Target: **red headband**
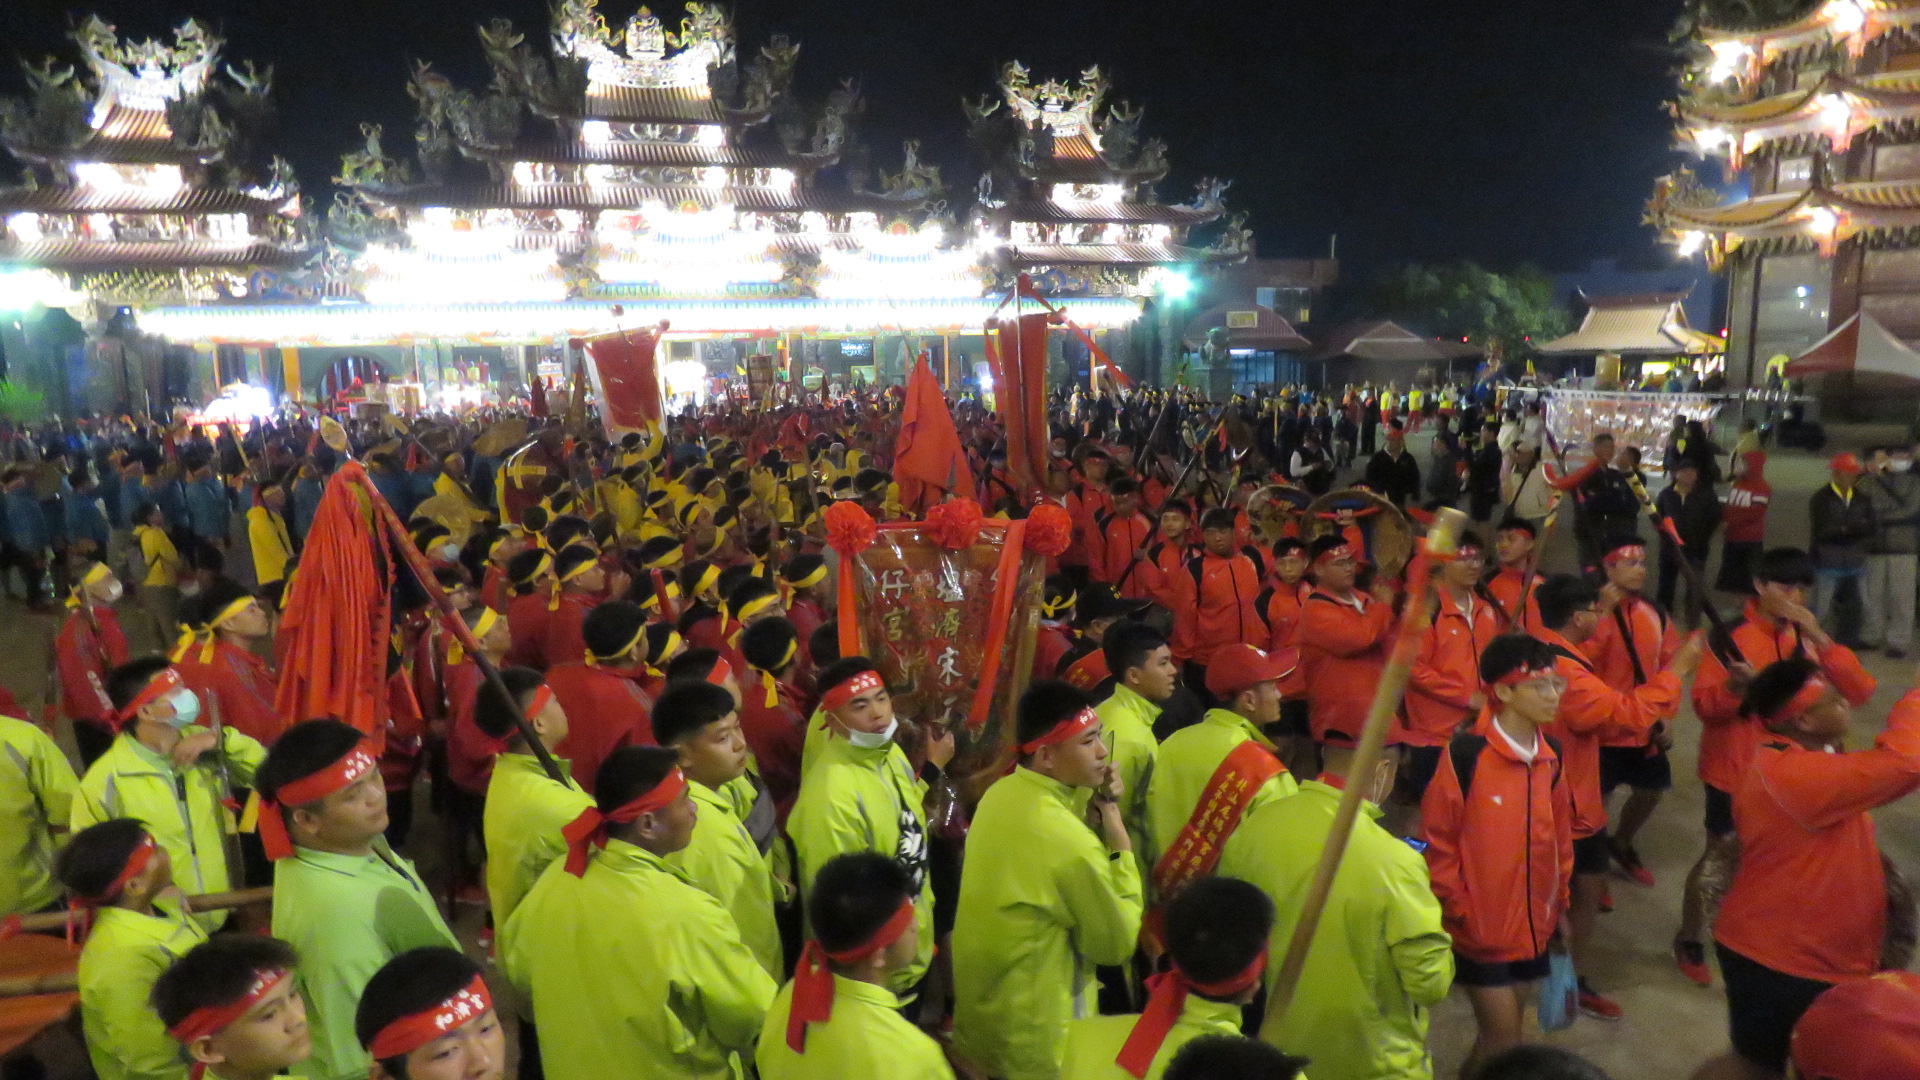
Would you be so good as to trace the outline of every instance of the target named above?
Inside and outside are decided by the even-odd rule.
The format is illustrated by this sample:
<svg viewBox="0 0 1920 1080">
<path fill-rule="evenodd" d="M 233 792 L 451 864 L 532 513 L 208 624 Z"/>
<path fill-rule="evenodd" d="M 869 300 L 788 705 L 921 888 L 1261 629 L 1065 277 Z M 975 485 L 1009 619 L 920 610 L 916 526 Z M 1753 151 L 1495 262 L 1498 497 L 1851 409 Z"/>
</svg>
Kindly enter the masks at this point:
<svg viewBox="0 0 1920 1080">
<path fill-rule="evenodd" d="M 140 709 L 168 695 L 185 685 L 177 671 L 169 666 L 156 674 L 126 706 L 113 715 L 115 729 L 121 728 L 133 720 Z"/>
<path fill-rule="evenodd" d="M 1604 555 L 1602 560 L 1603 565 L 1610 566 L 1625 559 L 1635 557 L 1644 559 L 1646 552 L 1645 546 L 1638 544 L 1629 544 L 1618 547 Z"/>
<path fill-rule="evenodd" d="M 169 1035 L 184 1045 L 202 1037 L 215 1035 L 240 1019 L 257 1004 L 276 986 L 292 975 L 291 971 L 284 968 L 269 968 L 256 972 L 253 984 L 239 997 L 229 1002 L 197 1008 L 168 1030 Z M 206 1068 L 204 1063 L 195 1061 L 190 1070 L 191 1080 L 199 1080 Z"/>
<path fill-rule="evenodd" d="M 894 914 L 863 943 L 843 950 L 827 951 L 816 941 L 808 941 L 796 970 L 787 1026 L 787 1043 L 795 1053 L 805 1053 L 806 1024 L 829 1021 L 834 997 L 833 975 L 828 964 L 848 965 L 865 960 L 891 945 L 916 925 L 914 902 L 910 897 L 904 899 Z"/>
<path fill-rule="evenodd" d="M 1101 720 L 1091 708 L 1083 708 L 1061 721 L 1048 731 L 1019 746 L 1019 752 L 1023 755 L 1031 754 L 1044 747 L 1060 744 L 1079 735 Z"/>
<path fill-rule="evenodd" d="M 130 853 L 121 871 L 99 893 L 91 895 L 74 894 L 68 901 L 69 913 L 66 930 L 69 947 L 76 947 L 91 931 L 93 910 L 111 903 L 133 878 L 145 870 L 159 849 L 154 837 L 148 832 Z"/>
<path fill-rule="evenodd" d="M 1830 688 L 1830 684 L 1822 677 L 1816 674 L 1810 677 L 1800 690 L 1781 706 L 1765 715 L 1767 720 L 1775 720 L 1799 715 L 1815 705 L 1824 697 Z"/>
<path fill-rule="evenodd" d="M 1147 979 L 1151 999 L 1133 1028 L 1114 1062 L 1137 1080 L 1144 1077 L 1183 1009 L 1189 991 L 1216 998 L 1230 998 L 1240 994 L 1258 983 L 1264 973 L 1268 959 L 1267 950 L 1263 948 L 1257 957 L 1238 974 L 1216 983 L 1201 983 L 1190 980 L 1178 967 Z"/>
<path fill-rule="evenodd" d="M 271 798 L 262 796 L 258 816 L 258 830 L 265 853 L 273 861 L 293 855 L 293 845 L 280 809 L 310 804 L 346 788 L 377 767 L 377 759 L 364 747 L 364 739 L 334 763 L 302 778 L 282 785 Z"/>
<path fill-rule="evenodd" d="M 724 658 L 716 658 L 714 666 L 705 677 L 705 682 L 715 686 L 724 686 L 725 682 L 732 674 L 732 668 Z"/>
<path fill-rule="evenodd" d="M 1313 560 L 1313 566 L 1317 567 L 1328 564 L 1341 558 L 1351 558 L 1357 561 L 1359 557 L 1349 544 L 1331 548 L 1324 551 Z"/>
<path fill-rule="evenodd" d="M 652 789 L 610 812 L 604 814 L 594 807 L 587 808 L 562 830 L 568 845 L 565 867 L 567 872 L 577 877 L 584 876 L 592 847 L 605 848 L 609 840 L 609 825 L 630 823 L 642 815 L 664 809 L 678 799 L 689 787 L 682 770 L 676 767 Z"/>
<path fill-rule="evenodd" d="M 477 973 L 466 986 L 449 998 L 430 1009 L 395 1019 L 380 1029 L 372 1041 L 369 1050 L 374 1060 L 381 1061 L 403 1056 L 448 1034 L 493 1008 L 489 991 L 482 977 Z"/>
<path fill-rule="evenodd" d="M 1557 669 L 1553 667 L 1531 668 L 1523 666 L 1514 669 L 1496 679 L 1488 685 L 1495 686 L 1516 686 L 1541 676 L 1554 674 Z"/>
<path fill-rule="evenodd" d="M 519 734 L 518 725 L 512 725 L 506 733 L 498 737 L 486 736 L 476 742 L 476 748 L 491 756 L 507 752 L 512 739 Z M 530 721 L 552 702 L 554 696 L 549 686 L 543 683 L 535 688 L 522 714 Z"/>
<path fill-rule="evenodd" d="M 855 675 L 838 685 L 826 691 L 821 698 L 820 705 L 824 710 L 831 711 L 846 705 L 853 697 L 877 689 L 883 689 L 886 683 L 877 671 L 868 670 Z"/>
</svg>

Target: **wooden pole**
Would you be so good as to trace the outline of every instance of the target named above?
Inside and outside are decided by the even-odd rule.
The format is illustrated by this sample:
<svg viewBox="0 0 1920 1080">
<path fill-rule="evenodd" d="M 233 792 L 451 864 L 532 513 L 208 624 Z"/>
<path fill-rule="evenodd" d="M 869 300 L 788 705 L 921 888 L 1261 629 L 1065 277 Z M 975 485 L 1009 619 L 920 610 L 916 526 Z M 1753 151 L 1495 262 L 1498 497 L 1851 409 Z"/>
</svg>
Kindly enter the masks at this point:
<svg viewBox="0 0 1920 1080">
<path fill-rule="evenodd" d="M 185 902 L 188 909 L 195 913 L 236 908 L 270 900 L 272 896 L 272 887 L 261 887 L 187 897 Z M 44 932 L 65 928 L 70 916 L 66 910 L 20 915 L 19 931 L 29 933 Z"/>
<path fill-rule="evenodd" d="M 1406 690 L 1412 665 L 1424 633 L 1431 622 L 1425 589 L 1434 563 L 1450 561 L 1456 553 L 1458 540 L 1468 521 L 1464 513 L 1447 507 L 1439 511 L 1410 568 L 1406 598 L 1392 654 L 1382 671 L 1333 821 L 1269 999 L 1263 1030 L 1277 1031 L 1290 1006 L 1362 802 L 1363 786 L 1382 756 L 1385 735 L 1393 721 Z"/>
</svg>

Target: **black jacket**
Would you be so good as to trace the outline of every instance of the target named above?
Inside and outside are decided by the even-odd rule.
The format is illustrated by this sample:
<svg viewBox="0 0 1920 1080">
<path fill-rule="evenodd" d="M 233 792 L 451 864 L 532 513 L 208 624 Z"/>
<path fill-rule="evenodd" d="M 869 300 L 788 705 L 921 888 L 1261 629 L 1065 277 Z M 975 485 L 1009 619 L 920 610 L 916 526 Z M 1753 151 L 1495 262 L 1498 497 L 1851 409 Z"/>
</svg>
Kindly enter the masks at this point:
<svg viewBox="0 0 1920 1080">
<path fill-rule="evenodd" d="M 1420 468 L 1414 456 L 1404 450 L 1396 460 L 1384 448 L 1372 455 L 1364 474 L 1364 482 L 1367 487 L 1403 508 L 1409 501 L 1418 500 L 1420 493 Z"/>
<path fill-rule="evenodd" d="M 1855 490 L 1850 501 L 1843 498 L 1830 483 L 1815 492 L 1810 501 L 1811 531 L 1811 550 L 1816 566 L 1828 569 L 1855 569 L 1864 567 L 1866 542 L 1873 537 L 1876 528 L 1871 499 L 1865 491 Z"/>
</svg>

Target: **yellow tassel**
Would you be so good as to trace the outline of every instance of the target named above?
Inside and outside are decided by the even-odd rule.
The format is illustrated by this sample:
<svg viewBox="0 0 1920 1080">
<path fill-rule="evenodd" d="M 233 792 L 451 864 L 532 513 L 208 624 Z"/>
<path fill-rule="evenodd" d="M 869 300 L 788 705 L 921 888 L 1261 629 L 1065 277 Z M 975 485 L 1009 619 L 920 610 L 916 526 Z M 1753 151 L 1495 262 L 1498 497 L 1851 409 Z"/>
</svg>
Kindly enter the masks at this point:
<svg viewBox="0 0 1920 1080">
<path fill-rule="evenodd" d="M 778 705 L 779 699 L 776 681 L 771 674 L 763 671 L 761 675 L 761 681 L 765 694 L 764 706 L 770 710 Z"/>
</svg>

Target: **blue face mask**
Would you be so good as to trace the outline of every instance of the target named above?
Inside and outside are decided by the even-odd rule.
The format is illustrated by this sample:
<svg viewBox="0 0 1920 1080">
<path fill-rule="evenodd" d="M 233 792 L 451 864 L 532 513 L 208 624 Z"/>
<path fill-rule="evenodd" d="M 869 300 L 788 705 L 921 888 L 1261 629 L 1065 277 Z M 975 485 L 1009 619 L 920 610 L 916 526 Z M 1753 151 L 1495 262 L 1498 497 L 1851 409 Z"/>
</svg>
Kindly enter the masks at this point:
<svg viewBox="0 0 1920 1080">
<path fill-rule="evenodd" d="M 182 729 L 195 723 L 199 717 L 201 706 L 197 695 L 191 690 L 184 687 L 175 691 L 168 699 L 174 710 L 174 715 L 165 722 L 177 730 Z"/>
</svg>

